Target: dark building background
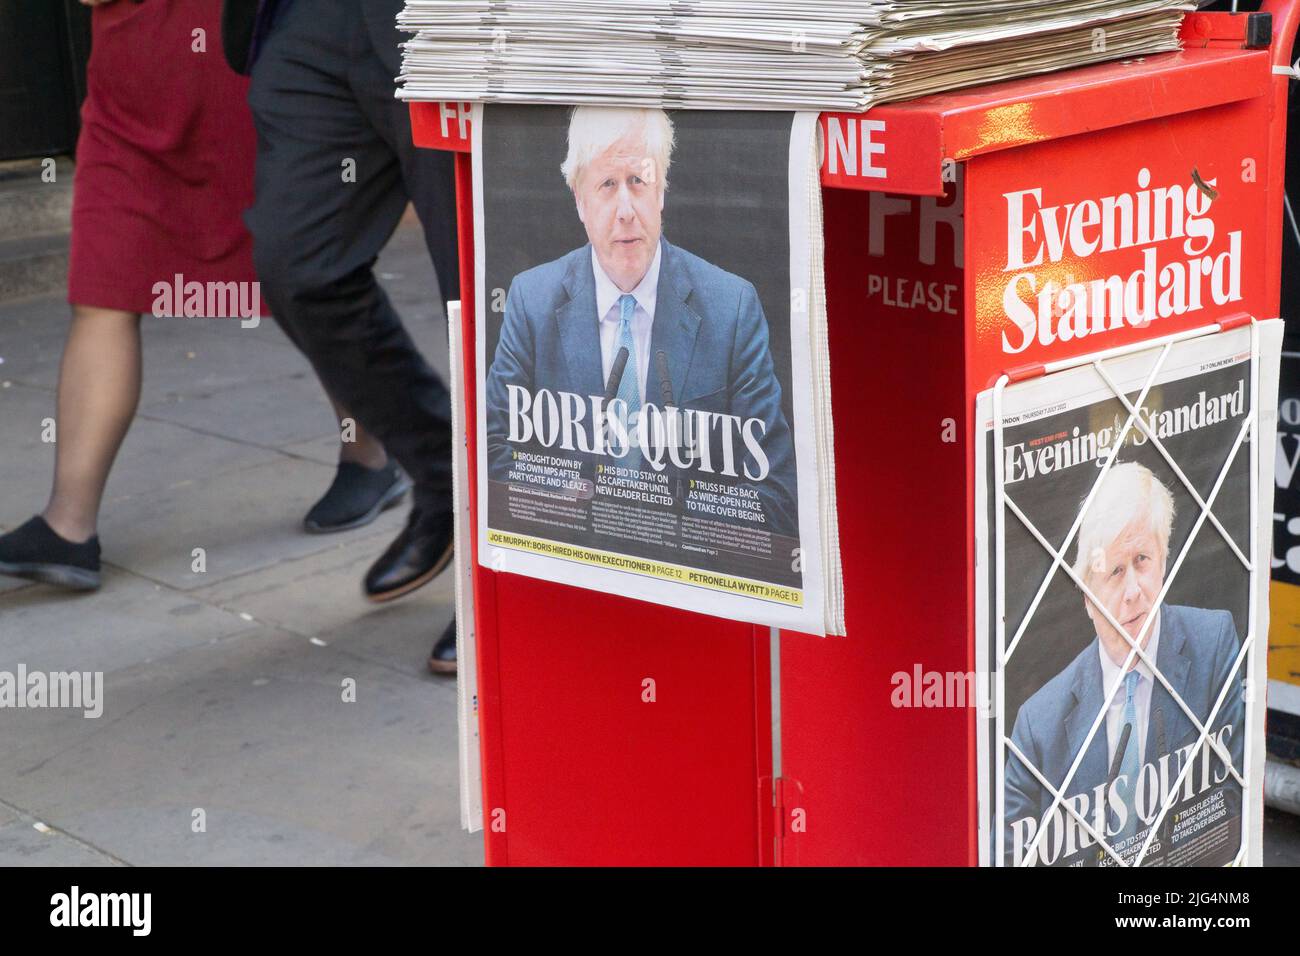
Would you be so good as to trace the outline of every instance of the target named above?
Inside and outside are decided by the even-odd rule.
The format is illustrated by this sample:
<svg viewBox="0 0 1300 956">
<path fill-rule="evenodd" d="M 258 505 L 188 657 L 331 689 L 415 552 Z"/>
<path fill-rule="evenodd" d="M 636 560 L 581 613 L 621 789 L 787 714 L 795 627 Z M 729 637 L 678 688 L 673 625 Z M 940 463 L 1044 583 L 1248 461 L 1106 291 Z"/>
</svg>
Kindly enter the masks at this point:
<svg viewBox="0 0 1300 956">
<path fill-rule="evenodd" d="M 85 93 L 85 66 L 90 50 L 90 10 L 74 0 L 0 0 L 0 161 L 68 153 L 74 149 L 78 128 L 78 110 Z"/>
</svg>

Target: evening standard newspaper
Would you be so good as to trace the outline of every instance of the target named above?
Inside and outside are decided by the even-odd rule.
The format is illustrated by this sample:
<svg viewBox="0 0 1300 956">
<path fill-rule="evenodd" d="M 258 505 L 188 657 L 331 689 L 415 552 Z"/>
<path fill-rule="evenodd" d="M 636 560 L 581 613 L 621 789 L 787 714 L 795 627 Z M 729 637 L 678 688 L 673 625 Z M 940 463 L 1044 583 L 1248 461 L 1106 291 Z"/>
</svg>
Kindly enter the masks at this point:
<svg viewBox="0 0 1300 956">
<path fill-rule="evenodd" d="M 1263 720 L 1275 401 L 1282 323 L 1277 320 L 1177 341 L 1009 385 L 980 395 L 977 404 L 977 653 L 989 704 L 979 723 L 981 859 L 1009 866 L 1228 865 L 1257 857 L 1263 768 Z"/>
<path fill-rule="evenodd" d="M 834 448 L 821 273 L 821 233 L 815 114 L 492 105 L 477 108 L 472 119 L 477 286 L 480 561 L 492 568 L 727 618 L 817 634 L 844 632 L 834 520 Z"/>
</svg>

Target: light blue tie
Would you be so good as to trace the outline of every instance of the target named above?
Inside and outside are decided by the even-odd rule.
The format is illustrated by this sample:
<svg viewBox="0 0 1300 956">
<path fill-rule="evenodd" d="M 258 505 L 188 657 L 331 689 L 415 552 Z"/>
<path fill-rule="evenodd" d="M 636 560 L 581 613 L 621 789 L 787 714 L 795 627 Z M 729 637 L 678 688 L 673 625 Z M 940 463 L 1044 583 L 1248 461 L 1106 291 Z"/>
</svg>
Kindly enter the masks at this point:
<svg viewBox="0 0 1300 956">
<path fill-rule="evenodd" d="M 620 323 L 616 342 L 615 357 L 623 347 L 628 350 L 628 359 L 619 386 L 616 397 L 626 402 L 629 439 L 631 441 L 631 427 L 634 421 L 638 421 L 642 404 L 638 384 L 638 373 L 639 365 L 631 325 L 636 305 L 636 298 L 630 294 L 623 294 L 618 301 L 620 308 Z M 622 463 L 625 467 L 635 469 L 640 467 L 641 459 L 640 452 L 634 443 Z"/>
<path fill-rule="evenodd" d="M 1126 694 L 1123 721 L 1132 727 L 1120 767 L 1120 774 L 1125 777 L 1127 788 L 1124 792 L 1124 801 L 1128 811 L 1126 825 L 1116 837 L 1114 842 L 1118 843 L 1134 835 L 1137 825 L 1135 793 L 1139 772 L 1139 746 L 1135 696 L 1141 676 L 1136 670 L 1131 670 L 1125 677 L 1125 690 Z"/>
</svg>

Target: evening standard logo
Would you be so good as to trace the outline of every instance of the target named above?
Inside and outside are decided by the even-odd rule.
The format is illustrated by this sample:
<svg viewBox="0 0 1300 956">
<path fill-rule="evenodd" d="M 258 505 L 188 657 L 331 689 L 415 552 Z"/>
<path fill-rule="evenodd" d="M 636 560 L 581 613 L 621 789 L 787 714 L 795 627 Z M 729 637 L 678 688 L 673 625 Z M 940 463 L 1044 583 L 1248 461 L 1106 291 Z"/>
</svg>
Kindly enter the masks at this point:
<svg viewBox="0 0 1300 956">
<path fill-rule="evenodd" d="M 1137 171 L 1135 191 L 1056 205 L 1045 205 L 1042 187 L 1003 193 L 1007 203 L 1007 252 L 1003 306 L 1009 322 L 1002 334 L 1002 351 L 1015 355 L 1035 343 L 1044 346 L 1133 327 L 1143 327 L 1156 320 L 1241 300 L 1241 230 L 1234 230 L 1216 244 L 1216 223 L 1208 214 L 1216 179 L 1183 185 L 1178 183 L 1151 188 L 1151 172 L 1145 167 Z M 1076 281 L 1058 265 L 1128 249 L 1142 249 L 1142 265 L 1135 270 Z"/>
<path fill-rule="evenodd" d="M 0 709 L 65 709 L 82 710 L 84 718 L 93 719 L 103 714 L 103 672 L 54 672 L 28 671 L 26 665 L 19 664 L 15 672 L 0 670 Z"/>
<path fill-rule="evenodd" d="M 1008 485 L 1088 463 L 1100 468 L 1106 464 L 1115 443 L 1124 432 L 1124 419 L 1117 414 L 1110 423 L 1088 432 L 1077 426 L 1023 442 L 1009 443 L 1004 447 L 1004 483 Z M 1200 389 L 1195 399 L 1180 405 L 1164 408 L 1145 405 L 1137 410 L 1137 415 L 1156 438 L 1162 440 L 1227 421 L 1239 420 L 1246 412 L 1246 380 L 1241 377 L 1231 389 L 1221 394 L 1210 394 Z M 1134 425 L 1126 434 L 1125 443 L 1140 448 L 1148 442 L 1147 433 Z"/>
<path fill-rule="evenodd" d="M 135 937 L 149 936 L 151 929 L 151 893 L 82 893 L 77 885 L 73 885 L 68 893 L 56 893 L 51 898 L 50 924 L 54 927 L 68 928 L 85 927 L 129 927 Z"/>
</svg>

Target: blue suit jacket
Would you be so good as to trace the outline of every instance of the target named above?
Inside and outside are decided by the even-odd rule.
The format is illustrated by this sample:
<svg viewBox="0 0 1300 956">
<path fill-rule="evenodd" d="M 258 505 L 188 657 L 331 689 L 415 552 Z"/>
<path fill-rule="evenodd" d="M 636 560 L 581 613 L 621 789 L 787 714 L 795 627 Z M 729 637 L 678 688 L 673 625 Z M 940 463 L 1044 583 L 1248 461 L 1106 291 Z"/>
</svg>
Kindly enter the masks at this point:
<svg viewBox="0 0 1300 956">
<path fill-rule="evenodd" d="M 1058 790 L 1106 697 L 1096 638 L 1068 666 L 1031 696 L 1018 710 L 1011 740 Z M 1161 630 L 1156 660 L 1157 667 L 1203 724 L 1208 716 L 1234 664 L 1240 646 L 1230 612 L 1164 604 L 1161 609 Z M 1159 681 L 1153 687 L 1145 748 L 1145 762 L 1150 763 L 1196 740 L 1198 731 Z M 1005 848 L 1009 861 L 1013 850 L 1010 823 L 1031 815 L 1041 823 L 1054 798 L 1008 749 L 1005 770 Z M 1244 706 L 1239 669 L 1210 730 L 1212 734 L 1230 722 L 1234 726 L 1225 747 L 1239 772 L 1242 768 Z M 1088 792 L 1109 779 L 1106 730 L 1104 723 L 1097 731 L 1065 796 Z M 1216 753 L 1210 752 L 1211 777 L 1224 771 Z M 1239 787 L 1229 775 L 1223 786 L 1239 794 Z M 1178 771 L 1177 762 L 1170 760 L 1170 783 Z M 1200 775 L 1199 766 L 1189 774 Z"/>
<path fill-rule="evenodd" d="M 794 536 L 798 528 L 795 459 L 790 429 L 781 408 L 782 389 L 776 378 L 769 346 L 768 325 L 753 284 L 661 239 L 662 252 L 650 352 L 665 351 L 674 399 L 679 407 L 761 419 L 767 428 L 760 442 L 769 460 L 769 476 L 751 486 L 759 493 L 771 532 Z M 514 449 L 508 443 L 508 384 L 588 396 L 604 396 L 597 302 L 590 244 L 515 276 L 507 295 L 503 327 L 486 383 L 489 475 L 503 481 Z M 646 400 L 660 405 L 660 377 L 653 357 L 647 375 Z M 736 467 L 743 480 L 744 445 L 735 438 Z M 715 436 L 711 461 L 722 462 L 721 441 Z M 691 470 L 692 477 L 727 479 Z"/>
</svg>

